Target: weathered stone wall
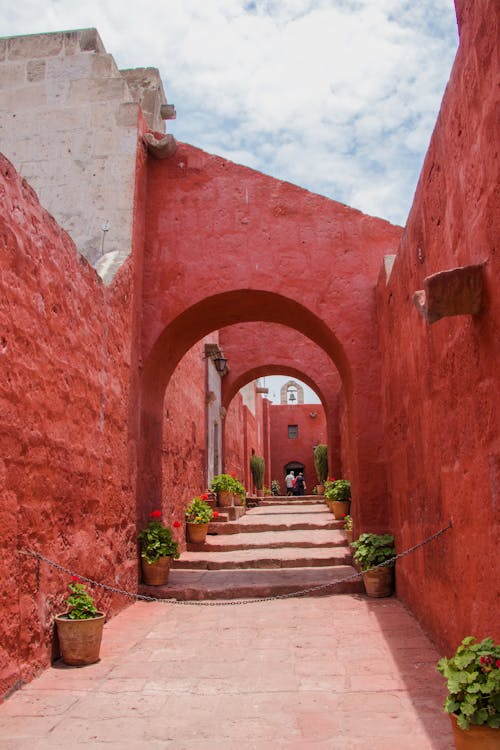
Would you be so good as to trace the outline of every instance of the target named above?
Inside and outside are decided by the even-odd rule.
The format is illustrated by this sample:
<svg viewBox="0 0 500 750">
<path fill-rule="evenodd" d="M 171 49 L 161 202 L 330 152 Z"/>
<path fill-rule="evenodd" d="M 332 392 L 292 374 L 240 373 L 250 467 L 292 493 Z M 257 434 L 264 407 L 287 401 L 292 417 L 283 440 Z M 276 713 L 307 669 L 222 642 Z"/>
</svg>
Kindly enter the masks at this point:
<svg viewBox="0 0 500 750">
<path fill-rule="evenodd" d="M 71 236 L 80 251 L 108 283 L 131 252 L 139 103 L 144 97 L 146 106 L 143 110 L 151 128 L 165 130 L 157 111 L 166 101 L 159 76 L 153 69 L 121 72 L 105 49 L 96 29 L 79 30 L 0 39 L 0 138 L 3 152 L 38 193 L 41 202 Z M 157 83 L 152 92 L 151 78 Z"/>
<path fill-rule="evenodd" d="M 380 341 L 383 359 L 385 447 L 389 492 L 398 549 L 408 548 L 453 520 L 453 529 L 422 550 L 397 562 L 397 590 L 435 639 L 450 652 L 467 635 L 498 637 L 498 566 L 500 489 L 500 317 L 498 240 L 500 235 L 498 96 L 500 23 L 500 6 L 493 0 L 460 3 L 460 47 L 420 178 L 406 230 L 388 282 L 384 271 L 379 282 Z M 481 314 L 446 317 L 430 325 L 420 316 L 412 301 L 412 292 L 423 288 L 423 278 L 439 271 L 484 262 L 485 304 Z"/>
<path fill-rule="evenodd" d="M 0 382 L 0 462 L 2 547 L 0 605 L 3 614 L 0 644 L 0 694 L 19 682 L 28 680 L 51 659 L 52 615 L 63 608 L 69 577 L 15 552 L 27 548 L 36 550 L 80 574 L 126 589 L 135 589 L 137 572 L 134 472 L 129 459 L 135 437 L 129 430 L 130 365 L 133 336 L 130 305 L 132 278 L 130 266 L 124 267 L 109 290 L 39 202 L 34 192 L 2 156 L 0 191 L 2 196 L 0 269 L 2 293 L 0 297 L 0 356 L 2 375 Z M 96 600 L 110 615 L 129 601 L 96 590 Z"/>
</svg>

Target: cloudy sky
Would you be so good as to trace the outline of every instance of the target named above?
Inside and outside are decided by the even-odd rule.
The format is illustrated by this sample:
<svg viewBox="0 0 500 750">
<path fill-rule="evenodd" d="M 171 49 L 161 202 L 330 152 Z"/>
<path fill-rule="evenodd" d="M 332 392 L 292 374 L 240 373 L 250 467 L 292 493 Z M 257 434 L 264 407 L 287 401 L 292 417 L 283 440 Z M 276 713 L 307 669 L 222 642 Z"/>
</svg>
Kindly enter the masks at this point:
<svg viewBox="0 0 500 750">
<path fill-rule="evenodd" d="M 177 107 L 177 120 L 167 125 L 176 138 L 396 223 L 404 224 L 458 42 L 453 0 L 188 0 L 145 0 L 131 4 L 118 0 L 19 0 L 2 4 L 0 34 L 4 36 L 96 26 L 108 52 L 112 54 L 120 68 L 156 66 L 161 72 L 168 100 Z"/>
</svg>

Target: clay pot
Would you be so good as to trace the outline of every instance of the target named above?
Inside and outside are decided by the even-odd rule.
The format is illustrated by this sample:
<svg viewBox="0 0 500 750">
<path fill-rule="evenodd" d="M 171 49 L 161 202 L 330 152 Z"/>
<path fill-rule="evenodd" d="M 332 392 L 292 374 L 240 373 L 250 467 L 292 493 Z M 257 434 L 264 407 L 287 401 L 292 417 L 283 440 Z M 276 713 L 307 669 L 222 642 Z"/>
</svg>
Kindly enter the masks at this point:
<svg viewBox="0 0 500 750">
<path fill-rule="evenodd" d="M 450 718 L 452 725 L 453 737 L 456 750 L 499 750 L 500 746 L 500 729 L 498 729 L 483 725 L 470 725 L 468 730 L 463 730 L 458 726 L 456 716 L 450 713 Z"/>
<path fill-rule="evenodd" d="M 329 501 L 330 505 L 329 506 L 332 511 L 334 515 L 336 520 L 341 520 L 344 516 L 349 514 L 350 506 L 350 500 L 344 501 L 333 500 Z"/>
<path fill-rule="evenodd" d="M 391 596 L 393 589 L 393 568 L 384 566 L 376 569 L 363 572 L 362 575 L 366 592 L 368 596 L 376 598 Z"/>
<path fill-rule="evenodd" d="M 324 493 L 324 485 L 317 485 L 316 487 L 318 496 L 319 495 L 323 495 Z"/>
<path fill-rule="evenodd" d="M 188 537 L 190 542 L 199 544 L 205 542 L 208 530 L 209 524 L 201 524 L 187 523 Z"/>
<path fill-rule="evenodd" d="M 233 500 L 234 506 L 243 506 L 244 502 L 243 500 L 243 496 L 239 494 L 234 494 L 233 496 Z"/>
<path fill-rule="evenodd" d="M 68 618 L 68 613 L 57 614 L 55 619 L 62 660 L 69 666 L 81 666 L 95 663 L 99 660 L 100 648 L 105 618 L 105 613 L 99 612 L 95 617 L 81 620 L 73 620 Z"/>
<path fill-rule="evenodd" d="M 222 491 L 218 493 L 218 503 L 220 507 L 231 507 L 233 504 L 233 493 L 229 491 Z"/>
<path fill-rule="evenodd" d="M 262 489 L 257 489 L 256 492 L 256 496 L 261 498 L 264 497 L 264 490 Z"/>
<path fill-rule="evenodd" d="M 168 581 L 171 563 L 171 556 L 165 556 L 150 564 L 146 559 L 141 557 L 142 575 L 144 584 L 149 585 L 165 585 Z"/>
</svg>

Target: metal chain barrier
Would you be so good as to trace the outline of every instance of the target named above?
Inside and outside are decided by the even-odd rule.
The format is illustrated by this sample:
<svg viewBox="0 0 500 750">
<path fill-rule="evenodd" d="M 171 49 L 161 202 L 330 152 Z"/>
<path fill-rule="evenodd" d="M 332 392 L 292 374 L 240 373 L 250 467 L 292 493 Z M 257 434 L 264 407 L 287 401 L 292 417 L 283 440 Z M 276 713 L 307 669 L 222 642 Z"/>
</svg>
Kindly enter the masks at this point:
<svg viewBox="0 0 500 750">
<path fill-rule="evenodd" d="M 220 600 L 214 601 L 184 600 L 159 598 L 126 591 L 94 580 L 77 573 L 44 556 L 40 553 L 30 549 L 19 549 L 18 554 L 32 557 L 68 575 L 78 577 L 81 581 L 103 589 L 112 593 L 128 597 L 139 601 L 158 602 L 166 604 L 176 604 L 190 606 L 229 606 L 249 604 L 304 596 L 310 593 L 324 589 L 331 588 L 360 578 L 362 573 L 358 572 L 336 581 L 329 583 L 317 585 L 294 592 L 258 598 L 230 600 Z M 422 541 L 389 559 L 375 566 L 369 570 L 390 566 L 398 560 L 433 541 L 453 527 L 451 519 L 449 524 Z"/>
</svg>

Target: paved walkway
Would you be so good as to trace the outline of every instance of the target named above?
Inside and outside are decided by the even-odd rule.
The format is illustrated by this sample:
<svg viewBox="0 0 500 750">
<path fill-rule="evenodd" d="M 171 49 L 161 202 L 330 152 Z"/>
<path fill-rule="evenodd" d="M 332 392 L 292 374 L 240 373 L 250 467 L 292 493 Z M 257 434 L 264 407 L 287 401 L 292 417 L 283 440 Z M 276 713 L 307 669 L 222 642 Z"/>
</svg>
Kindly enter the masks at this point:
<svg viewBox="0 0 500 750">
<path fill-rule="evenodd" d="M 57 664 L 0 705 L 0 750 L 48 750 L 68 748 L 126 750 L 453 750 L 449 719 L 441 710 L 444 695 L 443 680 L 434 668 L 439 657 L 415 621 L 395 598 L 372 600 L 362 595 L 337 595 L 320 598 L 301 598 L 228 606 L 177 605 L 170 603 L 136 603 L 106 624 L 100 663 L 76 669 Z"/>
</svg>

